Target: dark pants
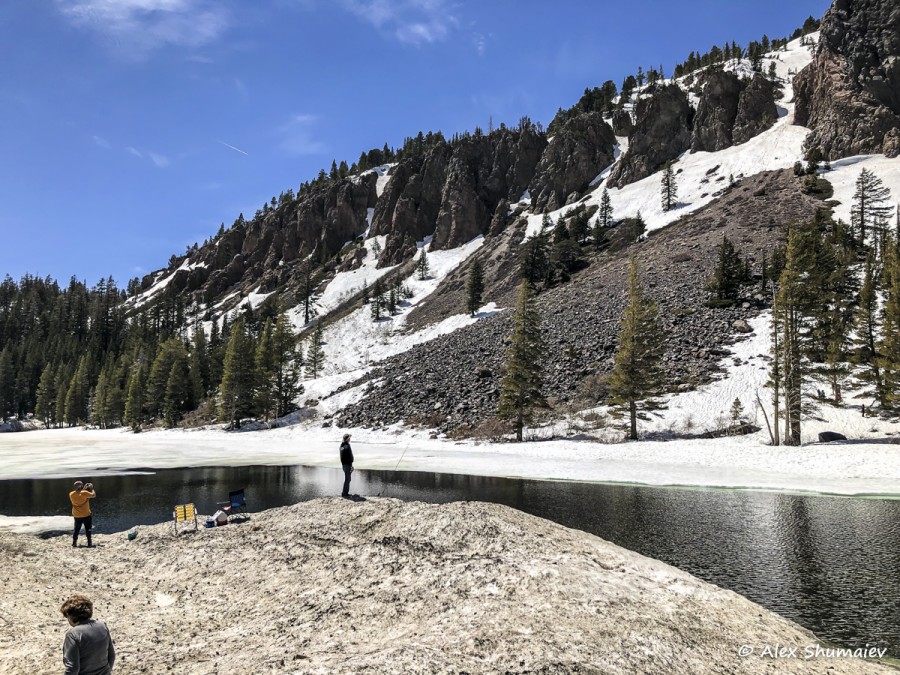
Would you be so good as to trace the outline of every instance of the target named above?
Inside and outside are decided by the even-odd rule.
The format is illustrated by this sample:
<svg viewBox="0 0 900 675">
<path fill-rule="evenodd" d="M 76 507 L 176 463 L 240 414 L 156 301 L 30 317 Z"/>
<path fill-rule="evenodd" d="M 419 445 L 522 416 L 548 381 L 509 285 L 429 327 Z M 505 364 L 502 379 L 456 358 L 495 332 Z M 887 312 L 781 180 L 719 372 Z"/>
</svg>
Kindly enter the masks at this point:
<svg viewBox="0 0 900 675">
<path fill-rule="evenodd" d="M 344 481 L 343 485 L 342 496 L 345 497 L 349 495 L 349 489 L 351 478 L 352 466 L 347 464 L 342 465 L 344 473 Z"/>
<path fill-rule="evenodd" d="M 91 537 L 92 535 L 92 516 L 88 516 L 82 518 L 74 517 L 74 522 L 73 545 L 77 545 L 79 534 L 83 524 L 86 533 L 88 546 L 92 545 Z"/>
</svg>

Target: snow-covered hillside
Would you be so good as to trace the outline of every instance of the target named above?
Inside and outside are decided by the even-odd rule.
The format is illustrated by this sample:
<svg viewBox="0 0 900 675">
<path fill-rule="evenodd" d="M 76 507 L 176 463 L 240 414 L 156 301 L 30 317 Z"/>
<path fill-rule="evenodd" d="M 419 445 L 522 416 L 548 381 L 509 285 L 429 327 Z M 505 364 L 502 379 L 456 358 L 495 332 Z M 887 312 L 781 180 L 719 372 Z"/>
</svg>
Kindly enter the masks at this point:
<svg viewBox="0 0 900 675">
<path fill-rule="evenodd" d="M 770 52 L 763 60 L 763 71 L 768 72 L 769 64 L 774 62 L 783 87 L 783 96 L 778 102 L 780 117 L 772 128 L 747 142 L 718 152 L 684 152 L 675 165 L 678 194 L 678 207 L 667 212 L 663 211 L 660 195 L 661 177 L 658 173 L 624 187 L 608 190 L 616 219 L 641 216 L 646 223 L 648 232 L 659 229 L 714 201 L 729 184 L 731 178 L 738 179 L 761 172 L 788 168 L 803 158 L 803 142 L 809 132 L 807 128 L 794 125 L 794 104 L 791 83 L 793 75 L 811 62 L 813 46 L 802 45 L 799 39 L 789 43 L 784 51 Z M 613 167 L 608 167 L 598 178 L 594 190 L 583 203 L 587 206 L 599 205 L 605 185 L 598 180 L 607 176 Z M 532 236 L 540 231 L 543 215 L 531 214 L 525 236 Z M 747 75 L 752 73 L 748 61 L 729 62 L 724 69 Z M 549 214 L 554 223 L 574 207 L 567 206 Z M 617 159 L 627 151 L 627 139 L 618 138 Z M 813 45 L 818 41 L 818 33 L 805 37 Z M 686 90 L 685 77 L 675 82 Z M 644 95 L 645 87 L 634 95 Z"/>
</svg>

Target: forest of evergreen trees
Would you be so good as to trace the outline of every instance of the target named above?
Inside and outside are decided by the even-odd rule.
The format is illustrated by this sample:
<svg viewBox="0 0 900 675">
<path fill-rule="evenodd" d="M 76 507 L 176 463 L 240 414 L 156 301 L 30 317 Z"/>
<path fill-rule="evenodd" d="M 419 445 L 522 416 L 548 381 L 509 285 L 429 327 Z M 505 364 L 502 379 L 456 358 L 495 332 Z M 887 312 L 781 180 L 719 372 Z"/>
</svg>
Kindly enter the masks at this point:
<svg viewBox="0 0 900 675">
<path fill-rule="evenodd" d="M 175 427 L 184 415 L 199 408 L 206 419 L 224 419 L 238 426 L 242 417 L 274 418 L 290 412 L 299 393 L 303 352 L 285 313 L 272 295 L 255 310 L 246 306 L 234 321 L 211 322 L 209 335 L 198 325 L 190 332 L 176 294 L 165 294 L 151 306 L 136 312 L 110 278 L 91 288 L 73 278 L 65 289 L 52 280 L 27 276 L 17 283 L 7 276 L 0 288 L 0 419 L 24 418 L 31 414 L 48 426 L 90 424 L 106 427 L 126 424 L 136 428 L 153 421 Z M 321 368 L 321 355 L 315 366 Z"/>
</svg>

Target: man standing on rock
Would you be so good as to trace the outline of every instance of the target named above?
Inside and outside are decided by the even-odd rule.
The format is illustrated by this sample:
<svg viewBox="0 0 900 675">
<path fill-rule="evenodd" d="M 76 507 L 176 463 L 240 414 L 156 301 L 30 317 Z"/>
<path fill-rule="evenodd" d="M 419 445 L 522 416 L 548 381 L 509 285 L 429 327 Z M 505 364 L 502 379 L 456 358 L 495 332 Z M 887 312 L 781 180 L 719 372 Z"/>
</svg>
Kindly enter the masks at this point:
<svg viewBox="0 0 900 675">
<path fill-rule="evenodd" d="M 344 473 L 344 479 L 343 488 L 341 496 L 344 498 L 350 498 L 349 487 L 351 479 L 351 474 L 353 470 L 353 463 L 354 459 L 350 442 L 351 434 L 348 433 L 343 436 L 343 441 L 340 447 L 340 459 Z"/>
<path fill-rule="evenodd" d="M 73 547 L 77 547 L 79 534 L 83 524 L 87 538 L 87 546 L 92 548 L 92 515 L 89 500 L 96 496 L 91 483 L 85 484 L 78 480 L 74 484 L 74 489 L 68 494 L 72 505 L 72 514 L 74 518 Z"/>
</svg>

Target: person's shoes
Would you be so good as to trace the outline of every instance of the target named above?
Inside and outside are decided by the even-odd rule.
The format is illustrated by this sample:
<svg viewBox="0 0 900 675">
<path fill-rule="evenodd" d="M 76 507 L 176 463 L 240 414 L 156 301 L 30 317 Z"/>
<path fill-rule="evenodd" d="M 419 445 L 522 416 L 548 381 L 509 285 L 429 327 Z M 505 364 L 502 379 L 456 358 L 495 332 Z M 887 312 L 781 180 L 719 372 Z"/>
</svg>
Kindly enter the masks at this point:
<svg viewBox="0 0 900 675">
<path fill-rule="evenodd" d="M 351 496 L 348 494 L 342 494 L 341 497 L 345 499 L 351 499 Z"/>
<path fill-rule="evenodd" d="M 88 548 L 92 548 L 95 546 L 92 543 L 88 543 L 87 546 Z"/>
<path fill-rule="evenodd" d="M 77 548 L 78 546 L 78 544 L 73 542 L 72 547 Z"/>
</svg>

